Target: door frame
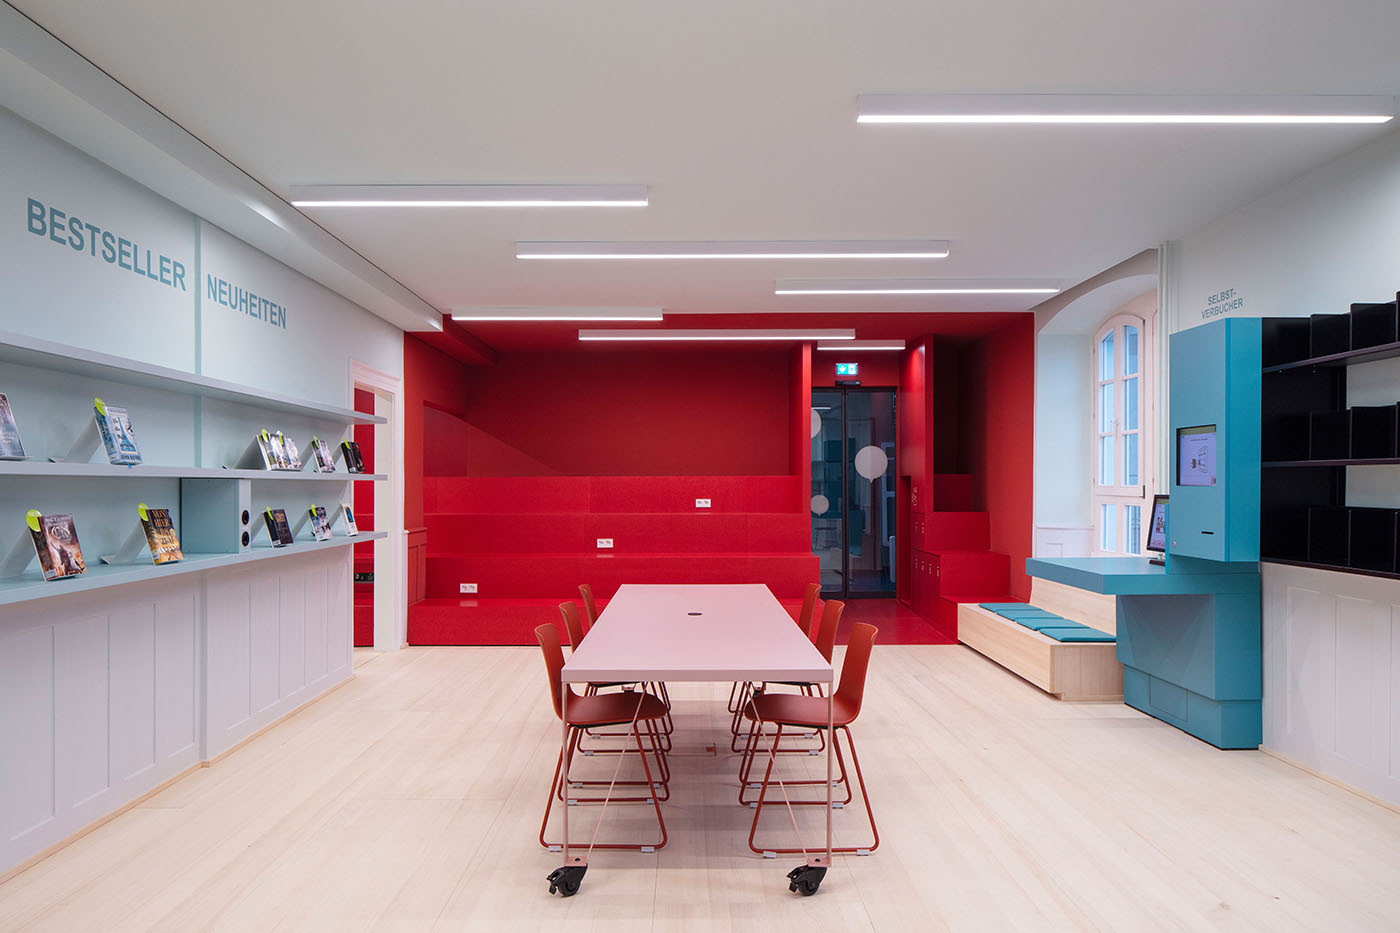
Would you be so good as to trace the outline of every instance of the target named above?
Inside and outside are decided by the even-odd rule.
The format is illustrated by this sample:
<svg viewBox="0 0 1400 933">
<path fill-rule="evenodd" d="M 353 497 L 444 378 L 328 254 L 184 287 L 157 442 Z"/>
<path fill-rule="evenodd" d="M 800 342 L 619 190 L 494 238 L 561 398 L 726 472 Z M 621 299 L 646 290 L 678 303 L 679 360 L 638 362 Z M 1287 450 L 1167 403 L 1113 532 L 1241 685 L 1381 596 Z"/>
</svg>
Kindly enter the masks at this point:
<svg viewBox="0 0 1400 933">
<path fill-rule="evenodd" d="M 376 471 L 387 475 L 387 479 L 375 481 L 375 527 L 387 532 L 387 538 L 374 540 L 374 651 L 395 651 L 407 645 L 407 605 L 406 596 L 407 540 L 404 528 L 404 415 L 402 379 L 355 360 L 350 360 L 351 398 L 355 389 L 369 390 L 375 397 L 375 415 L 387 418 L 387 423 L 374 425 Z"/>
<path fill-rule="evenodd" d="M 841 434 L 842 456 L 841 472 L 842 506 L 840 512 L 842 557 L 840 570 L 841 582 L 841 593 L 827 597 L 841 600 L 875 598 L 897 598 L 897 587 L 887 592 L 852 592 L 850 585 L 850 535 L 849 510 L 846 506 L 846 500 L 849 493 L 849 478 L 852 455 L 846 448 L 848 437 L 848 407 L 845 399 L 852 393 L 890 392 L 893 406 L 898 404 L 898 387 L 877 385 L 833 386 L 813 386 L 810 391 L 813 395 L 818 392 L 835 392 L 841 394 Z M 894 448 L 897 456 L 899 423 L 897 409 L 894 414 Z M 892 582 L 896 582 L 895 554 L 892 552 L 889 566 Z M 885 530 L 893 531 L 896 542 L 895 548 L 899 546 L 897 514 L 893 527 Z M 895 478 L 898 491 L 898 474 L 896 469 Z M 876 506 L 872 501 L 872 513 Z M 812 401 L 809 396 L 809 408 Z"/>
</svg>

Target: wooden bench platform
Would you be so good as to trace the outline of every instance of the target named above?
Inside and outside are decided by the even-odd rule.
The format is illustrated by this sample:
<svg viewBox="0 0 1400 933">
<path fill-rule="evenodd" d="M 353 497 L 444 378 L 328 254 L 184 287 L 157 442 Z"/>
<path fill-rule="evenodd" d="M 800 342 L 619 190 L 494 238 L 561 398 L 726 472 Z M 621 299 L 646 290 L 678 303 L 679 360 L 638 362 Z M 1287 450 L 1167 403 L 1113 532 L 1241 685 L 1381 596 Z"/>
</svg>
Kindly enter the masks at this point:
<svg viewBox="0 0 1400 933">
<path fill-rule="evenodd" d="M 1122 665 L 1117 661 L 1115 642 L 1060 642 L 971 602 L 958 605 L 958 640 L 1045 691 L 1063 700 L 1113 700 L 1122 698 Z M 1116 634 L 1116 608 L 1113 596 L 1093 593 L 1035 577 L 1029 604 L 1110 634 Z"/>
</svg>

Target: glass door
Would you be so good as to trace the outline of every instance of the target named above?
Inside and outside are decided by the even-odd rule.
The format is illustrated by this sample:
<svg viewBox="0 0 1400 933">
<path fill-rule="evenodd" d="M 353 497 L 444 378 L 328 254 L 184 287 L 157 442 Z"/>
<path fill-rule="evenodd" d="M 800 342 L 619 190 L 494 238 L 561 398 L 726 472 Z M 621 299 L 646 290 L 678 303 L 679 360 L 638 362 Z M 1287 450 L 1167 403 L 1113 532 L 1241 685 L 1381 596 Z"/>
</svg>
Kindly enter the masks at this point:
<svg viewBox="0 0 1400 933">
<path fill-rule="evenodd" d="M 819 558 L 822 597 L 894 596 L 896 486 L 895 453 L 895 392 L 891 389 L 816 389 L 812 395 L 812 548 Z"/>
</svg>

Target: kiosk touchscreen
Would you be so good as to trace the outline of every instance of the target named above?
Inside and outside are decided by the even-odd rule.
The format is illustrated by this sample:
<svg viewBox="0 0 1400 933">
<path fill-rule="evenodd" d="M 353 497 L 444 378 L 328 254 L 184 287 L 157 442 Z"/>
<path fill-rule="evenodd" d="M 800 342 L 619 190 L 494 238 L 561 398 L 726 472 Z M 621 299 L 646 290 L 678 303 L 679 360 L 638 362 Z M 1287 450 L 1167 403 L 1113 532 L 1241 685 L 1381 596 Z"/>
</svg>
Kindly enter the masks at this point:
<svg viewBox="0 0 1400 933">
<path fill-rule="evenodd" d="M 1164 555 L 1166 548 L 1166 522 L 1167 508 L 1169 497 L 1165 495 L 1154 495 L 1145 549 Z M 1165 563 L 1164 558 L 1150 558 L 1150 563 L 1161 565 Z"/>
<path fill-rule="evenodd" d="M 1217 482 L 1217 425 L 1200 426 L 1179 428 L 1177 432 L 1177 483 L 1183 486 L 1215 486 Z"/>
</svg>

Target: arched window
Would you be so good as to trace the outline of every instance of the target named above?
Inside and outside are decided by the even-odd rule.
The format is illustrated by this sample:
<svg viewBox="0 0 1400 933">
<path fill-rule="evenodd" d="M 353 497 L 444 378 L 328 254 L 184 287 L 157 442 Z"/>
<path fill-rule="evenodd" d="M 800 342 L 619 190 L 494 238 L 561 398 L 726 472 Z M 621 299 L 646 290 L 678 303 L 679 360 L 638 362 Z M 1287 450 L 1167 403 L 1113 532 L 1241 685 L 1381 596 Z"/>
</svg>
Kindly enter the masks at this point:
<svg viewBox="0 0 1400 933">
<path fill-rule="evenodd" d="M 1093 487 L 1094 552 L 1098 554 L 1141 555 L 1146 521 L 1154 485 L 1153 412 L 1155 408 L 1153 339 L 1157 317 L 1154 311 L 1147 319 L 1130 314 L 1117 314 L 1104 323 L 1094 337 L 1094 348 Z"/>
</svg>

